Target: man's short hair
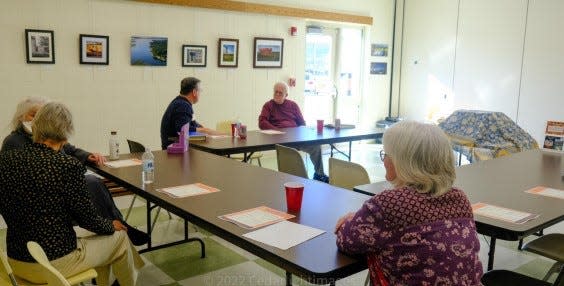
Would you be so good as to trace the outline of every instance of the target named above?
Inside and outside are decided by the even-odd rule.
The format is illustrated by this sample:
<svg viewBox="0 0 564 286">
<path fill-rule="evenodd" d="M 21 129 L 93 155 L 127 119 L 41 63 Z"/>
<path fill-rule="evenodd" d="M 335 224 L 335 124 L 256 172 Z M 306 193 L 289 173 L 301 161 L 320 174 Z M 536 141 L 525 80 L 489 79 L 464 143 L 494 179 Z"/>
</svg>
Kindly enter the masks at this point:
<svg viewBox="0 0 564 286">
<path fill-rule="evenodd" d="M 74 129 L 72 121 L 72 116 L 68 108 L 61 103 L 51 102 L 46 104 L 39 110 L 34 119 L 32 126 L 34 142 L 39 142 L 50 139 L 56 142 L 66 141 L 69 136 L 73 133 Z"/>
<path fill-rule="evenodd" d="M 186 95 L 193 91 L 193 90 L 197 88 L 197 87 L 200 82 L 200 80 L 196 78 L 192 77 L 186 77 L 181 81 L 180 88 L 180 94 L 182 95 Z"/>
</svg>

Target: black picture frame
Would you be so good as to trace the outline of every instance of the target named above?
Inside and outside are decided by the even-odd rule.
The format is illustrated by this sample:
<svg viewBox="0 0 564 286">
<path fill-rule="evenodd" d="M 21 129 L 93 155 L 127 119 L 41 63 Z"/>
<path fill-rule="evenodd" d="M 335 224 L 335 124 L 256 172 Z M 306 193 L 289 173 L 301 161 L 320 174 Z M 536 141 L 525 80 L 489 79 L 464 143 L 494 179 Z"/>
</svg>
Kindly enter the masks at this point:
<svg viewBox="0 0 564 286">
<path fill-rule="evenodd" d="M 80 64 L 107 65 L 109 64 L 109 36 L 97 35 L 79 34 L 79 58 Z"/>
<path fill-rule="evenodd" d="M 182 45 L 182 67 L 206 67 L 207 63 L 207 46 L 203 45 Z"/>
<path fill-rule="evenodd" d="M 38 64 L 54 64 L 55 60 L 54 31 L 50 30 L 25 29 L 26 51 L 26 57 L 27 63 Z"/>
<path fill-rule="evenodd" d="M 218 67 L 225 67 L 238 68 L 239 43 L 239 39 L 234 39 L 220 38 L 218 42 Z"/>
<path fill-rule="evenodd" d="M 283 64 L 283 56 L 284 40 L 281 38 L 276 38 L 254 37 L 253 64 L 253 68 L 282 68 Z"/>
</svg>

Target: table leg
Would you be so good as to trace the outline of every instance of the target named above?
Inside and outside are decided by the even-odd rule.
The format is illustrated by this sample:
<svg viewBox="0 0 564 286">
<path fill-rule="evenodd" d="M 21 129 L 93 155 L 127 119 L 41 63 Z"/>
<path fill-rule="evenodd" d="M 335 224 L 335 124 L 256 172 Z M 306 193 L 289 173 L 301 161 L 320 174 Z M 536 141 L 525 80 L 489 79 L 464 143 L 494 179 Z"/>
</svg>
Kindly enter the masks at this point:
<svg viewBox="0 0 564 286">
<path fill-rule="evenodd" d="M 151 211 L 152 209 L 148 200 L 146 200 L 146 213 L 147 227 L 148 241 L 147 245 L 147 249 L 151 249 L 152 245 L 152 236 L 151 231 L 152 233 L 151 222 Z"/>
<path fill-rule="evenodd" d="M 490 244 L 490 248 L 488 254 L 488 262 L 487 269 L 488 271 L 493 269 L 494 257 L 495 250 L 496 238 L 495 237 L 491 237 Z"/>
<path fill-rule="evenodd" d="M 349 141 L 349 153 L 348 160 L 350 163 L 352 156 L 352 141 Z"/>
<path fill-rule="evenodd" d="M 286 286 L 291 286 L 292 284 L 292 274 L 290 272 L 286 271 Z"/>
</svg>

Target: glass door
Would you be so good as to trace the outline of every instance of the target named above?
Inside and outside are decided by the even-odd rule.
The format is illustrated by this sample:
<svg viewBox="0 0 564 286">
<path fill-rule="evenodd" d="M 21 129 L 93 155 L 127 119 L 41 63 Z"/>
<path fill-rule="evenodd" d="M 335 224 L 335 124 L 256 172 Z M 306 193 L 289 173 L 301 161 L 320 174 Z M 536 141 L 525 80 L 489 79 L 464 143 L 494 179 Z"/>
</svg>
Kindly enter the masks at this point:
<svg viewBox="0 0 564 286">
<path fill-rule="evenodd" d="M 340 118 L 343 124 L 357 124 L 359 120 L 361 93 L 361 61 L 363 52 L 362 37 L 362 28 L 329 28 L 309 27 L 306 36 L 306 55 L 304 92 L 305 96 L 304 109 L 304 116 L 307 124 L 312 126 L 317 119 L 322 119 L 329 123 L 333 123 L 335 118 Z"/>
<path fill-rule="evenodd" d="M 328 122 L 332 122 L 334 118 L 334 99 L 337 93 L 336 87 L 334 83 L 335 59 L 336 30 L 317 27 L 308 27 L 306 37 L 305 85 L 304 90 L 305 97 L 304 106 L 305 111 L 303 115 L 308 125 L 314 125 L 317 119 L 322 119 Z"/>
</svg>

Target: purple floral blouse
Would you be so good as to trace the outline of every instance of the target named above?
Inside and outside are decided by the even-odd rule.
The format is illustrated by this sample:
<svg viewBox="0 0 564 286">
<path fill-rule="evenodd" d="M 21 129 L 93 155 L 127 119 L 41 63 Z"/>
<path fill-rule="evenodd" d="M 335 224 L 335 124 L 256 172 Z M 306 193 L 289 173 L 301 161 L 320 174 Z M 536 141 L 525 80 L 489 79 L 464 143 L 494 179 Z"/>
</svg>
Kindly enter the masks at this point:
<svg viewBox="0 0 564 286">
<path fill-rule="evenodd" d="M 341 251 L 351 254 L 366 254 L 372 279 L 374 285 L 381 285 L 378 281 L 377 273 L 381 272 L 390 285 L 481 285 L 480 280 L 483 270 L 478 254 L 480 248 L 470 202 L 461 190 L 454 188 L 441 196 L 435 197 L 419 193 L 411 187 L 398 188 L 400 189 L 387 190 L 367 200 L 358 212 L 337 230 L 337 245 Z"/>
</svg>

